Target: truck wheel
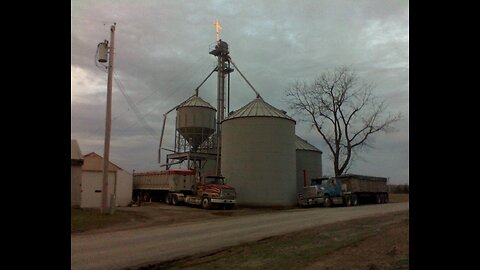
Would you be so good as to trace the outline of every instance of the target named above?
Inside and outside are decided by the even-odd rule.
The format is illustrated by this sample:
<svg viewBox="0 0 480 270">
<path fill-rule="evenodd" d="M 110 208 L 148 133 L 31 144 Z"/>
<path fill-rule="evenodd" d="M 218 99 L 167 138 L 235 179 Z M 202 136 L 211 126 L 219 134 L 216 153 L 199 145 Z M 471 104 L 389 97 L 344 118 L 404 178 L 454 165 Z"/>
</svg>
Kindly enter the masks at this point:
<svg viewBox="0 0 480 270">
<path fill-rule="evenodd" d="M 382 202 L 382 196 L 379 194 L 377 194 L 376 197 L 376 202 L 377 204 L 381 204 Z"/>
<path fill-rule="evenodd" d="M 358 204 L 358 199 L 356 195 L 353 195 L 352 198 L 352 204 L 353 206 L 357 206 Z"/>
<path fill-rule="evenodd" d="M 204 197 L 202 200 L 202 208 L 205 209 L 209 209 L 211 205 L 210 198 L 208 197 Z"/>
<path fill-rule="evenodd" d="M 332 202 L 329 196 L 327 195 L 325 195 L 324 200 L 324 207 L 331 207 L 332 203 Z"/>
<path fill-rule="evenodd" d="M 172 195 L 172 197 L 171 201 L 172 205 L 176 206 L 177 204 L 178 206 L 178 197 L 176 195 Z"/>
<path fill-rule="evenodd" d="M 345 203 L 344 201 L 345 206 L 349 207 L 352 206 L 352 201 L 351 196 L 346 196 L 345 199 Z"/>
<path fill-rule="evenodd" d="M 169 205 L 170 203 L 171 205 L 171 195 L 169 192 L 165 197 L 165 203 Z"/>
</svg>

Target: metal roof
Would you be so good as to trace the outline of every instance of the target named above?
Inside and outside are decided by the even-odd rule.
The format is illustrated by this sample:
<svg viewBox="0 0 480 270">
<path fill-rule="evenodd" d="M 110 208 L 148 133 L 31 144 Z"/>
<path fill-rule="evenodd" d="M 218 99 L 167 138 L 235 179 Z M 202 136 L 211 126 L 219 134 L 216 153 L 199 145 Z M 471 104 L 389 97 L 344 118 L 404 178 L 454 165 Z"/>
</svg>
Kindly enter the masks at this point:
<svg viewBox="0 0 480 270">
<path fill-rule="evenodd" d="M 318 152 L 323 153 L 323 152 L 297 135 L 295 135 L 296 137 L 295 144 L 296 150 L 301 150 L 314 151 Z"/>
<path fill-rule="evenodd" d="M 211 105 L 210 104 L 199 97 L 197 96 L 193 96 L 184 103 L 180 104 L 177 109 L 183 107 L 205 107 L 213 109 L 216 111 L 216 109 Z"/>
<path fill-rule="evenodd" d="M 103 157 L 98 154 L 94 152 L 91 152 L 83 156 L 84 162 L 82 169 L 84 171 L 103 171 Z M 109 164 L 108 169 L 110 172 L 120 170 L 124 170 L 109 160 Z"/>
<path fill-rule="evenodd" d="M 73 139 L 71 141 L 71 159 L 74 160 L 83 160 L 83 156 L 82 154 L 78 143 L 77 140 Z"/>
<path fill-rule="evenodd" d="M 229 114 L 230 115 L 223 120 L 225 121 L 236 118 L 249 117 L 273 117 L 287 119 L 292 121 L 296 123 L 294 119 L 288 116 L 285 112 L 280 110 L 276 108 L 264 101 L 261 97 L 257 97 L 252 101 L 241 108 Z"/>
</svg>

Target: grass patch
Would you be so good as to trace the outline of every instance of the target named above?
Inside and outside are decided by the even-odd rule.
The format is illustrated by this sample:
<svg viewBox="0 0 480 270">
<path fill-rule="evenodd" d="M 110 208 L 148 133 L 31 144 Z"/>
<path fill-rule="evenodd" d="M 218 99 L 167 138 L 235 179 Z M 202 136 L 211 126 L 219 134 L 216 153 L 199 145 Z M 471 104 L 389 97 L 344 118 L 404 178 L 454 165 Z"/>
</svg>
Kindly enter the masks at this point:
<svg viewBox="0 0 480 270">
<path fill-rule="evenodd" d="M 301 269 L 317 261 L 321 257 L 345 247 L 354 246 L 366 239 L 388 229 L 389 225 L 408 219 L 408 210 L 378 217 L 357 219 L 323 226 L 304 231 L 271 238 L 230 248 L 213 254 L 204 254 L 173 261 L 137 268 L 144 270 L 175 269 L 245 269 Z M 405 265 L 402 260 L 399 265 Z"/>
<path fill-rule="evenodd" d="M 121 223 L 125 223 L 135 218 L 131 212 L 116 210 L 113 215 L 105 214 L 101 213 L 100 209 L 86 208 L 71 208 L 71 232 L 81 232 L 89 230 L 102 228 Z"/>
</svg>

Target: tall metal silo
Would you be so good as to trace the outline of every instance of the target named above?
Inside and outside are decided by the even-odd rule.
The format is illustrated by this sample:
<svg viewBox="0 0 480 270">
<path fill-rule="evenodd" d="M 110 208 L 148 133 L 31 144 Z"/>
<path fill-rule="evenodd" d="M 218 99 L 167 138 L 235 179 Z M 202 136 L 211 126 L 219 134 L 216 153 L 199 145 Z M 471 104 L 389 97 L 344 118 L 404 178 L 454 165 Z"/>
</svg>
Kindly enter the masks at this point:
<svg viewBox="0 0 480 270">
<path fill-rule="evenodd" d="M 238 205 L 261 206 L 294 206 L 296 202 L 296 179 L 295 168 L 296 164 L 295 153 L 295 121 L 284 113 L 267 103 L 262 98 L 258 97 L 251 102 L 228 116 L 222 123 L 222 142 L 221 146 L 222 168 L 222 173 L 226 178 L 228 183 L 236 188 L 237 200 Z"/>
<path fill-rule="evenodd" d="M 196 151 L 199 146 L 213 134 L 215 130 L 216 122 L 215 117 L 216 109 L 198 96 L 194 96 L 177 108 L 176 130 L 177 130 L 190 146 L 192 151 Z"/>
<path fill-rule="evenodd" d="M 313 178 L 318 178 L 323 176 L 322 165 L 322 151 L 298 136 L 296 136 L 295 144 L 296 150 L 296 163 L 297 185 L 297 193 L 300 193 L 303 189 L 304 185 L 310 185 L 310 180 Z"/>
</svg>

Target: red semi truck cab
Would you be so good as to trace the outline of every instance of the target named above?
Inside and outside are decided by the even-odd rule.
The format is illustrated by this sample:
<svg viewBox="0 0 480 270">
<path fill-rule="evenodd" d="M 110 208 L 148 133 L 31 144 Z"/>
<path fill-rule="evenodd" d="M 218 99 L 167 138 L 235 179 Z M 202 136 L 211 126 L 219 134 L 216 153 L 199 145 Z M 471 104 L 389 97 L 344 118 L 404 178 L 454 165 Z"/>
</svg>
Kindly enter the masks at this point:
<svg viewBox="0 0 480 270">
<path fill-rule="evenodd" d="M 208 175 L 203 177 L 196 187 L 195 197 L 201 198 L 201 206 L 206 209 L 210 208 L 211 205 L 223 205 L 227 209 L 232 209 L 236 202 L 236 193 L 235 188 L 226 184 L 226 179 L 222 176 Z"/>
</svg>

